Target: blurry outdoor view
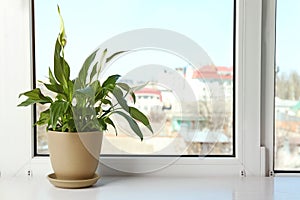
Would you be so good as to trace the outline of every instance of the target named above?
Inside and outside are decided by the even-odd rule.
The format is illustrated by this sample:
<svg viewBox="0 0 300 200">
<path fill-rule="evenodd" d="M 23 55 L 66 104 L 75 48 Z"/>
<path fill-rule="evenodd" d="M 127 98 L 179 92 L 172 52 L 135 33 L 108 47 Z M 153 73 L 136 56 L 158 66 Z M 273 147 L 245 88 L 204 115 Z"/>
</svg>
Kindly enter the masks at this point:
<svg viewBox="0 0 300 200">
<path fill-rule="evenodd" d="M 275 88 L 275 170 L 300 170 L 300 66 L 299 62 L 300 50 L 300 21 L 299 23 L 300 15 L 299 11 L 300 9 L 300 2 L 296 0 L 291 0 L 287 1 L 281 0 L 277 0 L 277 14 L 276 37 L 276 70 L 275 79 L 276 83 Z"/>
<path fill-rule="evenodd" d="M 183 58 L 175 52 L 167 51 L 157 48 L 140 50 L 121 57 L 103 71 L 103 77 L 117 73 L 122 76 L 121 81 L 133 86 L 148 83 L 145 87 L 135 92 L 137 101 L 134 106 L 138 108 L 148 116 L 155 132 L 153 135 L 142 128 L 145 138 L 142 142 L 131 133 L 127 123 L 116 117 L 116 124 L 119 131 L 117 137 L 112 129 L 105 133 L 101 154 L 152 155 L 233 155 L 233 106 L 234 98 L 233 93 L 234 87 L 233 46 L 234 0 L 193 0 L 189 1 L 157 0 L 150 1 L 140 0 L 84 1 L 84 5 L 80 2 L 68 0 L 50 1 L 35 0 L 35 24 L 36 80 L 47 80 L 48 66 L 53 67 L 53 59 L 54 43 L 59 31 L 59 20 L 56 10 L 56 4 L 59 4 L 64 18 L 68 42 L 65 51 L 65 58 L 69 62 L 72 78 L 76 77 L 85 58 L 97 47 L 105 41 L 116 35 L 137 29 L 150 28 L 170 30 L 191 39 L 207 53 L 205 59 L 210 61 L 194 66 L 192 61 Z M 45 135 L 45 127 L 37 127 L 37 154 L 48 154 L 47 141 Z M 40 105 L 36 107 L 38 114 L 46 108 Z M 201 60 L 203 55 L 199 55 L 198 59 Z M 191 54 L 196 53 L 190 48 Z M 43 87 L 42 92 L 47 93 Z M 287 77 L 287 82 L 292 80 Z M 36 87 L 40 87 L 38 81 Z M 295 94 L 293 98 L 299 98 Z"/>
</svg>

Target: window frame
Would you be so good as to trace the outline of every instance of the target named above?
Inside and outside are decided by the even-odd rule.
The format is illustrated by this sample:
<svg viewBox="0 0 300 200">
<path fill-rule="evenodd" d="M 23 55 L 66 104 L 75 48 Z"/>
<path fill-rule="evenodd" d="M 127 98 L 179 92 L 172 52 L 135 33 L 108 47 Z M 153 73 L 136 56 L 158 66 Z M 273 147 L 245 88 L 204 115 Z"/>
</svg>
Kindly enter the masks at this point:
<svg viewBox="0 0 300 200">
<path fill-rule="evenodd" d="M 263 8 L 262 23 L 263 27 L 262 32 L 262 94 L 262 110 L 261 114 L 262 120 L 262 145 L 265 146 L 268 151 L 266 153 L 267 157 L 266 168 L 269 176 L 275 176 L 287 176 L 285 175 L 294 176 L 300 176 L 300 170 L 275 170 L 275 136 L 276 138 L 275 129 L 275 92 L 276 82 L 275 78 L 276 68 L 276 37 L 277 5 L 277 0 L 267 0 L 262 2 L 263 4 Z"/>
<path fill-rule="evenodd" d="M 261 113 L 262 123 L 261 132 L 262 130 L 261 144 L 267 148 L 266 156 L 266 166 L 267 174 L 273 176 L 274 174 L 274 140 L 275 134 L 274 130 L 275 122 L 274 114 L 275 98 L 275 80 L 274 73 L 275 75 L 276 51 L 276 0 L 268 0 L 262 2 L 263 11 L 262 16 L 262 80 L 262 93 L 261 91 L 262 99 L 262 109 Z"/>
<path fill-rule="evenodd" d="M 211 175 L 239 175 L 241 171 L 245 171 L 247 175 L 264 175 L 265 172 L 261 165 L 265 161 L 261 159 L 260 139 L 261 115 L 260 117 L 261 105 L 261 30 L 262 0 L 241 0 L 236 2 L 236 44 L 235 48 L 236 52 L 235 89 L 236 93 L 235 108 L 235 123 L 236 140 L 235 144 L 236 152 L 236 157 L 208 157 L 204 159 L 192 157 L 180 158 L 170 166 L 161 170 L 155 172 L 156 175 L 188 175 L 192 176 Z M 18 173 L 22 171 L 32 170 L 34 174 L 44 175 L 51 170 L 50 161 L 49 157 L 41 157 L 34 156 L 34 142 L 32 126 L 33 118 L 32 114 L 33 110 L 28 108 L 23 115 L 23 121 L 20 121 L 20 127 L 24 128 L 26 134 L 20 138 L 28 142 L 19 143 L 18 149 L 25 150 L 27 157 L 25 158 L 21 155 L 15 158 L 25 160 L 27 164 L 18 165 Z M 19 57 L 26 55 L 27 61 L 27 66 L 31 66 L 31 70 L 26 70 L 21 81 L 29 88 L 33 86 L 32 67 L 34 62 L 32 57 L 33 49 L 30 45 L 32 41 L 32 34 L 29 27 L 32 27 L 31 19 L 32 5 L 30 0 L 22 4 L 19 15 L 25 18 L 27 27 L 23 29 L 27 32 L 22 35 L 28 46 L 23 49 L 24 55 L 19 55 Z M 114 157 L 101 158 L 107 163 L 111 163 L 115 165 L 121 165 L 130 168 L 134 167 L 142 169 L 146 165 L 159 166 L 163 159 L 170 159 L 163 157 L 156 157 L 152 158 L 146 157 Z M 100 164 L 101 172 L 102 175 L 118 175 L 121 173 Z M 13 4 L 6 3 L 18 11 L 20 8 Z M 9 146 L 4 144 L 4 148 L 9 148 Z M 15 133 L 13 137 L 19 136 Z M 25 67 L 22 64 L 19 68 Z M 27 173 L 21 173 L 20 174 L 27 175 Z M 17 111 L 12 111 L 18 113 Z"/>
<path fill-rule="evenodd" d="M 126 155 L 118 154 L 101 154 L 102 157 L 168 157 L 172 158 L 177 157 L 196 157 L 200 158 L 209 157 L 236 157 L 236 132 L 235 123 L 233 119 L 233 127 L 232 133 L 233 137 L 232 148 L 232 153 L 230 154 L 197 155 L 191 154 L 177 155 L 173 154 L 169 155 L 143 155 L 135 154 L 131 155 L 131 154 Z M 35 55 L 36 57 L 35 50 L 35 12 L 34 1 L 36 0 L 31 0 L 31 14 L 32 24 L 31 28 L 32 38 L 32 65 L 33 71 L 32 69 L 33 82 L 32 84 L 33 88 L 36 88 L 37 79 L 36 76 L 36 60 Z M 236 61 L 236 57 L 235 52 L 237 40 L 236 35 L 237 30 L 236 29 L 236 25 L 237 19 L 236 21 L 237 0 L 232 0 L 234 8 L 233 9 L 233 33 L 232 38 L 233 36 L 233 55 L 232 59 L 233 63 L 233 80 L 235 80 Z M 34 143 L 33 152 L 34 157 L 46 157 L 50 155 L 47 153 L 43 154 L 38 152 L 38 130 L 37 126 L 34 126 L 33 131 L 34 131 L 33 136 Z M 232 117 L 235 118 L 235 89 L 236 91 L 235 84 L 236 81 L 233 81 L 233 85 L 234 89 L 233 90 Z M 34 121 L 38 121 L 37 106 L 33 105 L 33 117 Z"/>
</svg>

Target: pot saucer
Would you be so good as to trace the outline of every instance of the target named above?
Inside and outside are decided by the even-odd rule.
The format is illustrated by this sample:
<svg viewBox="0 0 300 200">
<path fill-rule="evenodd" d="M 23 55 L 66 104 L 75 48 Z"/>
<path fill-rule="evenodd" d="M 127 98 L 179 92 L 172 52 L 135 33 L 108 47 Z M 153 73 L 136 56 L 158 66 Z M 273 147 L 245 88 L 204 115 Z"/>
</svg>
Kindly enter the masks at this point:
<svg viewBox="0 0 300 200">
<path fill-rule="evenodd" d="M 98 174 L 95 173 L 93 177 L 89 179 L 77 180 L 73 180 L 57 179 L 57 178 L 55 174 L 56 173 L 52 173 L 47 176 L 49 181 L 55 186 L 61 188 L 67 188 L 72 189 L 79 188 L 83 188 L 91 186 L 97 182 L 99 178 L 100 178 Z"/>
</svg>

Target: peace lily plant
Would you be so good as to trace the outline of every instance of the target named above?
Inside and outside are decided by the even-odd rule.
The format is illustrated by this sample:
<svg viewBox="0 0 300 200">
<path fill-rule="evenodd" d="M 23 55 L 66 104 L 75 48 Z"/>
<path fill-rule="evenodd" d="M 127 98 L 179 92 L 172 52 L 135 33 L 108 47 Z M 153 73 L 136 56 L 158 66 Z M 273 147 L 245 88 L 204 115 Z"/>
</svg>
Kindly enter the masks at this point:
<svg viewBox="0 0 300 200">
<path fill-rule="evenodd" d="M 102 131 L 106 131 L 109 125 L 113 126 L 117 132 L 115 124 L 111 118 L 112 115 L 117 114 L 125 118 L 128 122 L 131 128 L 140 139 L 143 140 L 143 135 L 135 119 L 147 127 L 152 133 L 153 131 L 147 117 L 135 107 L 129 106 L 126 100 L 127 95 L 131 95 L 134 104 L 136 100 L 134 91 L 141 87 L 131 87 L 125 83 L 117 82 L 121 75 L 111 75 L 101 84 L 98 79 L 102 68 L 105 64 L 109 62 L 116 56 L 124 52 L 119 52 L 107 57 L 107 49 L 102 51 L 101 59 L 97 62 L 93 63 L 99 49 L 93 52 L 85 61 L 77 79 L 70 80 L 70 68 L 64 56 L 64 49 L 67 42 L 63 20 L 58 6 L 58 11 L 61 23 L 61 28 L 55 44 L 54 59 L 54 75 L 49 67 L 49 83 L 40 82 L 50 91 L 56 94 L 55 98 L 44 95 L 38 87 L 34 89 L 20 94 L 20 96 L 25 96 L 28 98 L 17 106 L 28 106 L 34 104 L 49 104 L 49 108 L 41 113 L 39 119 L 34 125 L 47 125 L 46 129 L 61 132 L 93 131 L 97 130 Z M 112 97 L 113 95 L 118 102 L 113 104 Z M 77 130 L 75 123 L 80 123 L 76 126 L 83 130 Z M 95 113 L 89 111 L 94 109 Z M 97 119 L 97 123 L 92 119 Z M 89 73 L 90 68 L 91 72 Z"/>
<path fill-rule="evenodd" d="M 93 153 L 85 143 L 83 147 L 72 146 L 79 141 L 84 140 L 84 137 L 91 137 L 92 133 L 96 133 L 94 138 L 87 140 L 102 142 L 102 136 L 98 136 L 103 132 L 108 130 L 108 125 L 113 126 L 117 135 L 117 128 L 111 116 L 118 115 L 124 118 L 129 124 L 131 128 L 138 137 L 143 141 L 143 135 L 137 121 L 141 122 L 145 126 L 152 132 L 152 128 L 147 117 L 135 107 L 128 105 L 127 98 L 129 94 L 134 104 L 136 100 L 134 91 L 142 87 L 131 87 L 125 83 L 117 82 L 121 75 L 110 75 L 102 84 L 99 80 L 102 68 L 116 56 L 124 52 L 117 52 L 109 56 L 107 54 L 107 49 L 102 50 L 98 49 L 88 56 L 83 65 L 77 78 L 73 80 L 70 79 L 70 68 L 65 58 L 64 49 L 67 43 L 63 19 L 58 6 L 58 12 L 61 24 L 60 31 L 55 43 L 54 60 L 54 72 L 49 67 L 49 82 L 43 82 L 39 81 L 42 85 L 54 94 L 54 97 L 44 95 L 39 87 L 23 93 L 18 97 L 25 96 L 28 98 L 17 106 L 27 106 L 35 104 L 48 104 L 49 108 L 41 112 L 38 120 L 34 125 L 45 125 L 49 134 L 48 141 L 50 156 L 55 175 L 49 175 L 48 179 L 74 179 L 78 180 L 87 179 L 97 179 L 94 174 L 98 164 L 98 157 L 100 152 L 99 143 L 96 151 Z M 68 165 L 74 167 L 78 167 L 78 159 L 82 160 L 83 170 L 87 169 L 87 158 L 77 158 L 82 152 L 89 154 L 93 154 L 93 156 L 88 155 L 90 160 L 95 160 L 91 171 L 88 175 L 78 176 L 78 171 L 68 176 L 66 170 L 72 171 Z M 60 157 L 67 151 L 75 152 L 74 162 L 77 164 L 65 162 L 72 160 L 69 153 L 61 160 L 54 164 L 53 163 L 52 157 Z M 64 139 L 65 136 L 72 136 L 71 142 Z M 65 148 L 72 145 L 68 151 L 67 149 L 57 150 L 61 146 Z M 57 165 L 60 165 L 64 172 L 59 172 Z M 61 187 L 73 187 L 69 185 L 55 185 Z M 87 136 L 76 136 L 82 133 L 88 133 Z M 52 135 L 59 138 L 57 139 L 52 139 Z M 91 152 L 87 153 L 86 149 Z M 65 141 L 62 145 L 61 141 Z M 82 185 L 85 187 L 89 185 Z"/>
</svg>

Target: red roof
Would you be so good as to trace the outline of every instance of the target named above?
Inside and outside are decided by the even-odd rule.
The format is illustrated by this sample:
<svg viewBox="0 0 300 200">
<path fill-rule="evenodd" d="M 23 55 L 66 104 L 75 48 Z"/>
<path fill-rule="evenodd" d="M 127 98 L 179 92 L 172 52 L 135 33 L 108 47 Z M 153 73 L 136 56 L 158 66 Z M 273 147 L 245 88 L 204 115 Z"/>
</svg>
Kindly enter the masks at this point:
<svg viewBox="0 0 300 200">
<path fill-rule="evenodd" d="M 161 101 L 162 99 L 161 91 L 156 89 L 150 88 L 141 88 L 143 89 L 133 92 L 136 94 L 147 94 L 145 95 L 150 94 L 154 94 L 159 96 Z"/>
<path fill-rule="evenodd" d="M 228 72 L 232 72 L 233 71 L 233 67 L 219 66 L 215 67 L 217 68 L 217 71 Z"/>
<path fill-rule="evenodd" d="M 220 66 L 221 67 L 215 66 L 204 66 L 196 70 L 194 70 L 192 78 L 195 79 L 223 79 L 230 80 L 233 78 L 231 74 L 220 74 L 219 75 L 218 71 L 221 72 L 230 72 L 232 73 L 233 68 L 232 67 L 228 67 Z"/>
<path fill-rule="evenodd" d="M 154 94 L 161 95 L 161 91 L 157 90 L 158 89 L 148 88 L 142 88 L 142 89 L 135 92 L 137 94 L 143 93 L 147 93 L 150 94 L 148 93 Z"/>
</svg>

